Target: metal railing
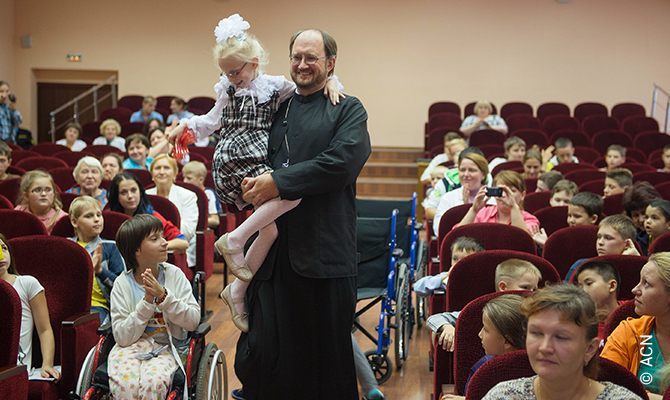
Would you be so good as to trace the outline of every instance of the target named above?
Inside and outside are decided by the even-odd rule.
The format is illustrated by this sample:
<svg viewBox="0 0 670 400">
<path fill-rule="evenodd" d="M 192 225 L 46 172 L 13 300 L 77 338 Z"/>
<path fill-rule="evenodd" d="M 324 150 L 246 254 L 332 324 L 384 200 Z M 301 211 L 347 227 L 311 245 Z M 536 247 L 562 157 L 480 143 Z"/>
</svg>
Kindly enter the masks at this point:
<svg viewBox="0 0 670 400">
<path fill-rule="evenodd" d="M 665 97 L 666 102 L 667 102 L 665 110 L 666 113 L 665 118 L 664 128 L 663 132 L 668 133 L 670 129 L 670 94 L 654 82 L 654 88 L 652 104 L 651 113 L 651 117 L 654 118 L 657 105 L 658 101 L 658 93 L 661 92 Z"/>
<path fill-rule="evenodd" d="M 111 96 L 113 109 L 117 106 L 117 77 L 113 75 L 107 79 L 94 86 L 90 89 L 71 100 L 49 113 L 50 117 L 50 133 L 52 142 L 55 142 L 55 137 L 56 131 L 69 123 L 73 121 L 79 123 L 79 115 L 84 112 L 89 111 L 92 107 L 94 114 L 94 120 L 97 120 L 99 116 L 98 104 Z M 56 115 L 68 109 L 74 105 L 74 112 L 72 117 L 68 118 L 56 127 Z M 80 110 L 78 102 L 90 95 L 94 96 L 92 104 Z M 111 91 L 103 96 L 98 97 L 98 90 L 107 85 L 111 85 Z"/>
</svg>

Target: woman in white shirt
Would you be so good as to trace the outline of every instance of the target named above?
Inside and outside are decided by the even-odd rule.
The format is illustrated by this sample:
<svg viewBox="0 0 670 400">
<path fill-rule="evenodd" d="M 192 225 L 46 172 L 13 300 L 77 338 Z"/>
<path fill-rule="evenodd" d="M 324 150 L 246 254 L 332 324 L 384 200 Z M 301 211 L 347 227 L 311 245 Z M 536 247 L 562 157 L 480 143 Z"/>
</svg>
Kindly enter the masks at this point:
<svg viewBox="0 0 670 400">
<path fill-rule="evenodd" d="M 84 141 L 79 139 L 82 131 L 81 125 L 75 122 L 73 122 L 66 125 L 65 134 L 65 138 L 56 141 L 56 144 L 62 145 L 68 147 L 72 151 L 80 151 L 84 149 L 87 145 Z"/>
</svg>

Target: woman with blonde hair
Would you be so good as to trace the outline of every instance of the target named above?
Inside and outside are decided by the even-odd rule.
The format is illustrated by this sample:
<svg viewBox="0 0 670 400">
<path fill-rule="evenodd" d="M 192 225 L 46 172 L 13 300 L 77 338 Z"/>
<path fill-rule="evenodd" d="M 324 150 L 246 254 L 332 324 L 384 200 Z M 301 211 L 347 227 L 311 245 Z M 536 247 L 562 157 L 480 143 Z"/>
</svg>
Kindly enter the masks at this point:
<svg viewBox="0 0 670 400">
<path fill-rule="evenodd" d="M 531 214 L 523 210 L 523 203 L 526 193 L 526 188 L 525 183 L 520 174 L 514 171 L 504 170 L 497 174 L 494 179 L 494 186 L 502 190 L 501 194 L 492 196 L 488 194 L 487 187 L 481 187 L 475 196 L 474 200 L 470 209 L 457 226 L 483 222 L 505 224 L 515 226 L 530 233 L 536 231 L 540 224 L 537 218 Z M 486 206 L 486 201 L 491 198 L 495 199 L 496 205 Z"/>
<path fill-rule="evenodd" d="M 666 252 L 652 254 L 640 272 L 640 282 L 632 291 L 635 296 L 635 313 L 642 316 L 638 318 L 630 317 L 620 323 L 608 338 L 601 355 L 624 366 L 638 377 L 648 392 L 650 399 L 661 399 L 670 382 L 670 366 L 665 362 L 666 354 L 670 355 L 670 253 Z"/>
<path fill-rule="evenodd" d="M 52 177 L 49 173 L 39 170 L 34 170 L 26 173 L 22 178 L 20 185 L 20 195 L 18 201 L 19 205 L 15 207 L 15 210 L 28 212 L 36 216 L 44 225 L 50 234 L 56 222 L 69 214 L 62 210 L 62 203 L 54 182 Z"/>
<path fill-rule="evenodd" d="M 474 114 L 467 117 L 463 120 L 460 130 L 466 138 L 469 138 L 475 130 L 492 129 L 507 135 L 508 128 L 504 120 L 499 116 L 493 113 L 493 106 L 488 100 L 479 100 L 474 107 Z"/>
<path fill-rule="evenodd" d="M 92 144 L 95 145 L 109 145 L 117 148 L 126 153 L 125 139 L 119 136 L 121 133 L 121 127 L 119 123 L 115 120 L 110 118 L 102 122 L 100 126 L 100 132 L 102 136 L 95 139 Z"/>
<path fill-rule="evenodd" d="M 531 367 L 537 375 L 499 383 L 487 393 L 483 400 L 522 399 L 594 399 L 598 400 L 613 399 L 641 399 L 637 395 L 624 388 L 609 382 L 599 382 L 595 380 L 599 369 L 597 351 L 599 346 L 598 331 L 599 324 L 595 304 L 589 295 L 581 289 L 573 285 L 553 285 L 537 291 L 535 295 L 524 300 L 521 311 L 527 318 L 526 341 L 526 349 Z"/>
</svg>

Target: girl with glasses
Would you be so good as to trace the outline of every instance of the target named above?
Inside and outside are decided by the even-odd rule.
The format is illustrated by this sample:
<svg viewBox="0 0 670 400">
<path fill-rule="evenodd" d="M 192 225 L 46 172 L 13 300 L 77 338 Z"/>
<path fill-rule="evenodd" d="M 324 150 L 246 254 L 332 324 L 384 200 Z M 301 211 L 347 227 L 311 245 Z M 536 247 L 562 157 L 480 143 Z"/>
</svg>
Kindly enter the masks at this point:
<svg viewBox="0 0 670 400">
<path fill-rule="evenodd" d="M 62 203 L 54 182 L 52 177 L 49 173 L 39 170 L 34 170 L 26 173 L 22 178 L 20 185 L 20 195 L 18 201 L 19 205 L 14 209 L 31 213 L 37 217 L 44 225 L 50 234 L 56 222 L 69 214 L 62 210 Z"/>
</svg>

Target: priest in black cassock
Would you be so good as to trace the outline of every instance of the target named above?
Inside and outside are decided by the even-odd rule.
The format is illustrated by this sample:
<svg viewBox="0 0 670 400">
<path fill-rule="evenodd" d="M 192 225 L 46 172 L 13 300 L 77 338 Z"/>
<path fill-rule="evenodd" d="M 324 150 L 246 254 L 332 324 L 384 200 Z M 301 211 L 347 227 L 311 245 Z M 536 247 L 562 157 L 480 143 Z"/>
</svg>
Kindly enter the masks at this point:
<svg viewBox="0 0 670 400">
<path fill-rule="evenodd" d="M 249 333 L 240 335 L 234 368 L 242 384 L 245 399 L 320 399 L 355 400 L 358 396 L 350 332 L 355 314 L 356 294 L 356 235 L 355 182 L 371 151 L 367 123 L 367 113 L 358 99 L 349 95 L 334 107 L 323 93 L 327 78 L 334 70 L 337 51 L 336 41 L 322 30 L 306 30 L 295 33 L 290 44 L 291 76 L 297 86 L 295 95 L 280 106 L 270 133 L 268 156 L 274 172 L 247 180 L 242 184 L 245 201 L 256 206 L 276 196 L 291 200 L 303 198 L 300 204 L 276 220 L 279 236 L 247 291 L 246 297 L 249 313 Z"/>
</svg>

